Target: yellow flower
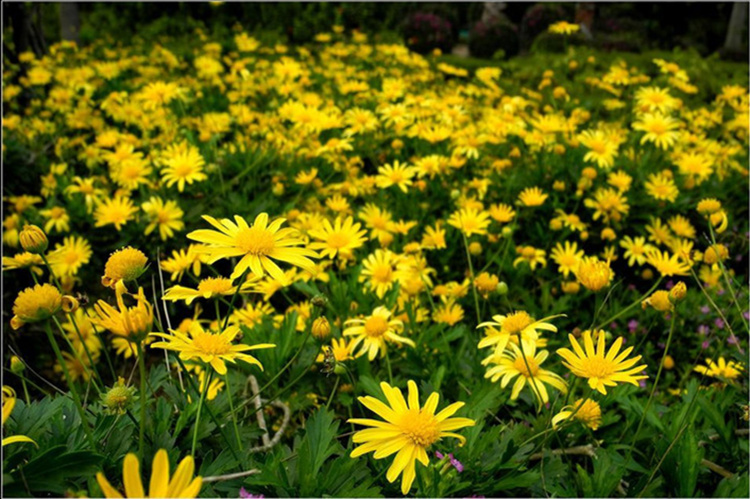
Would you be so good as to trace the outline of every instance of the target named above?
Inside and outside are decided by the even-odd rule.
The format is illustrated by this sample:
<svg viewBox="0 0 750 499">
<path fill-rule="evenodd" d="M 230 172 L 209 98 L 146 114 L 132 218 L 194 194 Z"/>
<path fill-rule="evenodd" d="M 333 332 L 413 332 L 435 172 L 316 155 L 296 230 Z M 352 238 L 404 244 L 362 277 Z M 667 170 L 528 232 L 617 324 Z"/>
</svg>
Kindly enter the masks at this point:
<svg viewBox="0 0 750 499">
<path fill-rule="evenodd" d="M 564 246 L 558 242 L 551 253 L 551 257 L 558 266 L 558 270 L 566 279 L 570 273 L 576 269 L 580 261 L 584 256 L 583 250 L 579 250 L 576 242 L 565 241 Z"/>
<path fill-rule="evenodd" d="M 396 333 L 403 329 L 403 321 L 391 318 L 392 313 L 385 306 L 379 306 L 373 310 L 372 314 L 364 319 L 349 319 L 344 323 L 348 326 L 343 332 L 343 336 L 354 336 L 351 345 L 352 352 L 361 344 L 363 344 L 356 356 L 368 355 L 368 360 L 373 361 L 380 352 L 381 357 L 385 355 L 388 343 L 405 344 L 415 348 L 415 342 Z"/>
<path fill-rule="evenodd" d="M 639 265 L 643 265 L 646 260 L 646 252 L 655 248 L 651 245 L 646 243 L 645 237 L 638 237 L 632 238 L 629 236 L 624 236 L 620 242 L 620 246 L 626 250 L 624 256 L 628 261 L 628 265 L 632 267 L 636 263 Z"/>
<path fill-rule="evenodd" d="M 398 187 L 402 192 L 406 193 L 410 185 L 412 185 L 412 179 L 416 173 L 416 168 L 394 161 L 393 165 L 387 164 L 378 168 L 378 174 L 376 178 L 376 184 L 379 188 L 384 189 L 394 185 Z"/>
<path fill-rule="evenodd" d="M 653 198 L 657 200 L 665 200 L 670 202 L 674 202 L 679 194 L 679 190 L 676 186 L 673 179 L 669 176 L 662 172 L 662 173 L 653 174 L 649 175 L 647 182 L 644 185 L 648 194 Z"/>
<path fill-rule="evenodd" d="M 648 113 L 641 116 L 639 121 L 633 123 L 631 127 L 635 130 L 646 132 L 639 143 L 644 144 L 647 142 L 652 142 L 658 147 L 662 149 L 667 149 L 679 140 L 679 134 L 676 130 L 680 127 L 680 122 L 674 118 L 657 112 L 658 113 Z"/>
<path fill-rule="evenodd" d="M 623 216 L 628 214 L 629 210 L 627 199 L 621 192 L 611 188 L 600 188 L 595 191 L 592 198 L 587 198 L 584 202 L 585 206 L 595 210 L 594 214 L 592 218 L 597 221 L 600 217 L 606 223 L 612 221 L 619 222 Z"/>
<path fill-rule="evenodd" d="M 652 112 L 667 113 L 673 110 L 677 107 L 679 100 L 669 95 L 669 89 L 656 87 L 642 87 L 637 90 L 635 95 L 636 105 L 641 111 L 648 112 Z"/>
<path fill-rule="evenodd" d="M 311 332 L 314 337 L 320 340 L 327 338 L 330 334 L 331 330 L 330 323 L 326 317 L 318 317 L 313 323 L 311 328 Z"/>
<path fill-rule="evenodd" d="M 529 207 L 534 207 L 543 205 L 548 197 L 540 188 L 536 187 L 532 187 L 524 189 L 519 195 L 518 200 L 519 204 Z"/>
<path fill-rule="evenodd" d="M 251 227 L 243 218 L 237 215 L 234 216 L 235 223 L 228 219 L 217 220 L 204 214 L 203 218 L 218 230 L 196 230 L 187 235 L 189 239 L 206 244 L 200 251 L 208 255 L 208 263 L 211 264 L 223 258 L 242 256 L 230 277 L 235 280 L 249 269 L 258 277 L 263 277 L 266 272 L 281 283 L 286 283 L 287 279 L 274 260 L 284 261 L 314 273 L 314 263 L 307 257 L 318 258 L 318 254 L 308 248 L 298 247 L 305 243 L 297 237 L 297 230 L 290 228 L 280 229 L 286 219 L 280 217 L 269 224 L 267 213 L 261 213 L 255 219 Z"/>
<path fill-rule="evenodd" d="M 299 172 L 295 178 L 295 183 L 302 185 L 307 185 L 313 182 L 317 176 L 318 172 L 318 168 L 313 168 L 306 172 L 305 171 Z"/>
<path fill-rule="evenodd" d="M 76 236 L 71 236 L 65 238 L 62 244 L 56 244 L 55 249 L 49 253 L 48 260 L 56 276 L 60 277 L 76 275 L 81 267 L 89 262 L 93 253 L 90 245 L 88 241 L 82 237 Z"/>
<path fill-rule="evenodd" d="M 160 197 L 154 196 L 140 206 L 150 219 L 150 223 L 146 228 L 144 234 L 149 235 L 158 227 L 161 239 L 166 240 L 174 236 L 174 231 L 180 231 L 184 229 L 184 223 L 182 220 L 184 213 L 182 209 L 178 206 L 177 202 L 172 200 L 164 201 Z"/>
<path fill-rule="evenodd" d="M 431 250 L 438 249 L 445 249 L 447 246 L 445 239 L 445 230 L 441 227 L 440 222 L 433 227 L 431 226 L 426 227 L 421 243 L 422 248 Z"/>
<path fill-rule="evenodd" d="M 133 215 L 138 211 L 129 198 L 121 196 L 117 196 L 113 198 L 106 198 L 102 203 L 98 205 L 95 211 L 94 216 L 96 222 L 94 227 L 102 227 L 111 224 L 115 226 L 116 230 L 120 231 L 125 224 L 132 219 Z"/>
<path fill-rule="evenodd" d="M 362 263 L 363 267 L 359 278 L 359 282 L 368 281 L 368 286 L 370 290 L 375 292 L 378 298 L 382 298 L 392 287 L 396 279 L 395 266 L 397 262 L 395 255 L 391 251 L 378 249 L 372 254 L 367 257 Z"/>
<path fill-rule="evenodd" d="M 322 362 L 326 361 L 326 355 L 333 358 L 334 361 L 338 363 L 347 361 L 353 359 L 352 354 L 352 343 L 347 341 L 346 339 L 342 339 L 332 338 L 332 342 L 330 347 L 323 347 L 328 352 L 317 355 L 316 362 Z"/>
<path fill-rule="evenodd" d="M 615 274 L 610 267 L 609 261 L 602 261 L 595 257 L 583 257 L 573 272 L 578 282 L 591 291 L 597 292 L 610 284 Z"/>
<path fill-rule="evenodd" d="M 567 394 L 567 383 L 558 375 L 539 366 L 548 358 L 548 351 L 542 350 L 536 353 L 536 342 L 521 339 L 522 348 L 514 343 L 510 344 L 512 350 L 490 356 L 488 360 L 489 367 L 484 377 L 496 382 L 501 378 L 501 387 L 505 388 L 513 378 L 518 377 L 513 386 L 511 393 L 511 400 L 517 399 L 527 382 L 532 386 L 532 391 L 537 399 L 544 403 L 550 401 L 545 383 Z"/>
<path fill-rule="evenodd" d="M 672 303 L 669 298 L 669 292 L 664 290 L 657 290 L 650 296 L 642 301 L 642 308 L 645 309 L 650 306 L 657 310 L 661 312 L 668 312 L 674 308 Z"/>
<path fill-rule="evenodd" d="M 153 308 L 145 298 L 143 288 L 139 288 L 138 294 L 133 296 L 138 303 L 131 308 L 125 305 L 123 297 L 128 292 L 121 280 L 115 286 L 117 304 L 118 308 L 116 309 L 103 300 L 99 300 L 93 307 L 98 317 L 90 319 L 93 323 L 108 330 L 112 333 L 133 342 L 141 342 L 151 330 L 153 323 Z"/>
<path fill-rule="evenodd" d="M 68 232 L 70 229 L 69 223 L 70 221 L 70 217 L 65 209 L 56 205 L 55 207 L 45 210 L 40 210 L 40 214 L 48 219 L 43 230 L 50 233 L 53 229 L 58 232 Z"/>
<path fill-rule="evenodd" d="M 655 248 L 646 252 L 646 257 L 647 263 L 653 266 L 662 276 L 667 277 L 678 275 L 686 275 L 690 272 L 691 265 L 683 260 L 678 255 L 672 254 L 666 251 L 663 252 Z"/>
<path fill-rule="evenodd" d="M 557 327 L 547 322 L 561 315 L 551 316 L 536 320 L 524 311 L 517 311 L 504 315 L 494 315 L 491 321 L 487 321 L 479 324 L 476 328 L 488 328 L 486 335 L 478 344 L 478 348 L 483 348 L 494 345 L 494 354 L 499 355 L 505 350 L 512 337 L 519 336 L 524 340 L 535 342 L 539 339 L 538 330 L 554 332 L 557 332 Z"/>
<path fill-rule="evenodd" d="M 705 198 L 698 203 L 696 208 L 699 213 L 705 216 L 707 215 L 711 215 L 720 211 L 722 207 L 721 202 L 713 198 Z"/>
<path fill-rule="evenodd" d="M 583 349 L 572 334 L 568 336 L 574 351 L 564 348 L 558 349 L 557 354 L 564 358 L 563 364 L 576 376 L 587 379 L 590 387 L 606 395 L 606 387 L 615 386 L 619 383 L 628 383 L 638 386 L 638 381 L 648 377 L 644 375 L 637 375 L 648 366 L 644 365 L 635 366 L 641 359 L 640 355 L 627 360 L 634 347 L 629 347 L 620 353 L 620 349 L 623 342 L 621 337 L 616 340 L 609 351 L 605 353 L 605 334 L 599 333 L 597 346 L 595 350 L 590 330 L 583 332 Z"/>
<path fill-rule="evenodd" d="M 35 254 L 41 254 L 45 252 L 48 246 L 48 240 L 44 231 L 35 225 L 25 225 L 19 234 L 19 240 L 22 247 L 27 252 Z"/>
<path fill-rule="evenodd" d="M 464 316 L 464 311 L 462 307 L 454 302 L 449 300 L 435 308 L 433 315 L 433 320 L 438 323 L 443 323 L 452 326 L 461 321 Z"/>
<path fill-rule="evenodd" d="M 230 325 L 221 333 L 215 333 L 204 330 L 199 322 L 193 321 L 190 325 L 187 335 L 176 330 L 171 330 L 172 334 L 156 333 L 150 334 L 164 339 L 152 344 L 150 348 L 159 348 L 179 352 L 180 359 L 185 360 L 198 359 L 206 364 L 210 364 L 219 375 L 225 375 L 227 371 L 225 362 L 235 363 L 237 359 L 257 366 L 263 371 L 263 366 L 256 358 L 243 352 L 259 349 L 275 348 L 276 344 L 236 345 L 231 342 L 241 333 L 238 326 Z"/>
<path fill-rule="evenodd" d="M 520 264 L 525 262 L 529 265 L 532 271 L 536 269 L 537 265 L 541 265 L 541 267 L 546 267 L 546 254 L 545 250 L 535 248 L 532 246 L 520 246 L 515 249 L 519 256 L 513 261 L 513 266 L 516 267 Z"/>
<path fill-rule="evenodd" d="M 17 269 L 28 268 L 37 275 L 40 276 L 44 273 L 40 267 L 44 265 L 42 258 L 37 254 L 26 252 L 18 253 L 12 257 L 6 256 L 2 256 L 2 261 L 3 271 Z"/>
<path fill-rule="evenodd" d="M 516 214 L 515 210 L 509 205 L 501 203 L 491 205 L 489 209 L 489 214 L 493 219 L 499 223 L 507 223 L 513 220 Z"/>
<path fill-rule="evenodd" d="M 613 137 L 600 130 L 586 130 L 577 137 L 580 143 L 589 149 L 584 157 L 584 161 L 596 163 L 601 168 L 608 169 L 613 167 L 619 144 Z"/>
<path fill-rule="evenodd" d="M 195 182 L 201 182 L 208 178 L 203 169 L 205 162 L 198 149 L 187 144 L 181 144 L 168 152 L 167 156 L 163 159 L 164 167 L 161 172 L 163 181 L 165 182 L 167 187 L 171 187 L 175 184 L 177 184 L 179 192 L 183 192 L 186 184 L 190 185 Z"/>
<path fill-rule="evenodd" d="M 570 35 L 579 31 L 581 27 L 577 24 L 568 23 L 567 21 L 560 21 L 549 25 L 548 30 L 551 33 L 555 34 Z"/>
<path fill-rule="evenodd" d="M 322 228 L 319 230 L 313 229 L 308 232 L 309 236 L 320 241 L 312 242 L 309 246 L 311 250 L 320 250 L 321 257 L 328 257 L 332 259 L 338 254 L 341 259 L 351 259 L 353 256 L 353 250 L 360 247 L 367 241 L 366 230 L 360 230 L 362 224 L 354 223 L 353 218 L 349 216 L 344 219 L 338 216 L 332 225 L 327 219 L 323 221 Z"/>
<path fill-rule="evenodd" d="M 190 288 L 178 285 L 169 288 L 163 296 L 163 300 L 172 301 L 177 301 L 184 300 L 186 305 L 190 305 L 197 298 L 209 299 L 218 296 L 234 295 L 236 293 L 246 293 L 253 288 L 257 277 L 250 282 L 245 282 L 240 285 L 238 290 L 238 286 L 233 286 L 233 280 L 221 277 L 209 277 L 201 280 L 198 284 L 197 289 Z"/>
<path fill-rule="evenodd" d="M 186 249 L 178 250 L 172 252 L 172 257 L 166 260 L 161 261 L 161 267 L 163 271 L 171 272 L 170 280 L 180 280 L 185 272 L 190 269 L 196 277 L 200 275 L 201 271 L 201 264 L 205 262 L 207 256 L 198 252 L 199 245 L 191 245 Z"/>
<path fill-rule="evenodd" d="M 553 428 L 556 428 L 563 421 L 573 417 L 592 430 L 597 430 L 601 423 L 601 407 L 597 402 L 591 399 L 578 399 L 571 405 L 566 406 L 556 415 L 552 419 Z"/>
<path fill-rule="evenodd" d="M 487 228 L 490 223 L 489 216 L 485 211 L 481 211 L 473 208 L 464 208 L 452 214 L 448 220 L 448 224 L 460 230 L 465 236 L 469 237 L 474 234 L 483 235 L 487 233 Z"/>
<path fill-rule="evenodd" d="M 355 458 L 374 451 L 374 459 L 381 459 L 393 454 L 397 454 L 386 474 L 388 481 L 393 482 L 402 474 L 401 493 L 407 495 L 416 476 L 415 464 L 417 460 L 425 466 L 429 465 L 429 459 L 426 449 L 444 437 L 458 438 L 463 443 L 464 438 L 453 431 L 475 425 L 474 421 L 467 418 L 450 418 L 465 404 L 458 401 L 435 414 L 440 397 L 437 393 L 431 393 L 424 406 L 420 408 L 417 384 L 410 380 L 408 384 L 408 406 L 400 389 L 395 388 L 384 382 L 380 385 L 388 403 L 387 405 L 374 397 L 368 396 L 357 398 L 363 405 L 386 421 L 355 418 L 346 422 L 372 427 L 355 433 L 352 439 L 354 443 L 361 445 L 352 451 L 351 457 Z"/>
<path fill-rule="evenodd" d="M 235 309 L 230 317 L 230 324 L 241 325 L 251 328 L 261 323 L 265 317 L 272 315 L 276 311 L 267 303 L 259 302 L 255 304 L 249 303 L 242 308 L 235 308 Z"/>
<path fill-rule="evenodd" d="M 75 310 L 77 302 L 71 297 L 61 295 L 57 288 L 47 283 L 27 288 L 19 293 L 14 302 L 13 309 L 13 317 L 10 322 L 13 329 L 19 329 L 23 324 L 38 322 L 48 319 L 61 310 L 70 311 Z"/>
<path fill-rule="evenodd" d="M 162 498 L 173 497 L 196 498 L 202 486 L 202 478 L 198 476 L 194 478 L 194 462 L 191 456 L 185 457 L 180 463 L 170 481 L 169 460 L 166 450 L 160 449 L 154 456 L 148 494 L 147 497 L 141 478 L 138 457 L 133 453 L 126 454 L 123 464 L 123 481 L 126 498 Z M 122 494 L 112 486 L 103 473 L 99 472 L 95 477 L 106 498 L 122 498 Z"/>
<path fill-rule="evenodd" d="M 117 283 L 121 281 L 133 281 L 140 277 L 146 269 L 148 259 L 143 252 L 135 248 L 127 247 L 113 253 L 106 262 L 104 275 L 101 281 L 104 286 L 114 288 Z"/>
<path fill-rule="evenodd" d="M 744 364 L 732 361 L 727 362 L 723 357 L 719 357 L 718 362 L 716 362 L 711 359 L 706 359 L 706 366 L 698 366 L 694 367 L 694 371 L 704 375 L 716 378 L 725 381 L 733 381 L 741 375 L 744 368 Z"/>
<path fill-rule="evenodd" d="M 499 278 L 495 275 L 487 272 L 481 272 L 474 280 L 474 285 L 481 295 L 486 299 L 490 293 L 495 291 L 499 282 Z"/>
</svg>

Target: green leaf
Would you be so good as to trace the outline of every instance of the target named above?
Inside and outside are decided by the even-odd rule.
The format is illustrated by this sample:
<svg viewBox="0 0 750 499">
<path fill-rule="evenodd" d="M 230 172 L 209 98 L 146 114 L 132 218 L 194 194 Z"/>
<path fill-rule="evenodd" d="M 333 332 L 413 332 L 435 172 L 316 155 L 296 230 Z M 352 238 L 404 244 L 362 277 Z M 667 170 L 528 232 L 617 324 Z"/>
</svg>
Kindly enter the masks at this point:
<svg viewBox="0 0 750 499">
<path fill-rule="evenodd" d="M 313 492 L 318 489 L 319 472 L 325 461 L 341 447 L 336 440 L 339 423 L 334 421 L 333 413 L 321 407 L 306 423 L 306 431 L 298 450 L 299 461 L 298 459 L 299 493 L 303 498 L 318 495 Z"/>
</svg>

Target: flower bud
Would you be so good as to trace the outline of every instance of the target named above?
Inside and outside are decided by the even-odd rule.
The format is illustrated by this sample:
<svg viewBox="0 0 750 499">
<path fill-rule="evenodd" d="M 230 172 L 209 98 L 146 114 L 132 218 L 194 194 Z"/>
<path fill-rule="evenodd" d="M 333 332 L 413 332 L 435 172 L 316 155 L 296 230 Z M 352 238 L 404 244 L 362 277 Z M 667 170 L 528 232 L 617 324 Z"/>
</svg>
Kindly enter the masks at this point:
<svg viewBox="0 0 750 499">
<path fill-rule="evenodd" d="M 664 368 L 668 370 L 670 370 L 674 368 L 675 364 L 675 362 L 673 358 L 669 355 L 666 355 L 664 359 Z"/>
<path fill-rule="evenodd" d="M 121 376 L 115 385 L 104 394 L 102 394 L 102 402 L 105 406 L 107 411 L 113 414 L 124 414 L 126 410 L 133 402 L 135 389 L 132 387 L 127 387 L 124 380 Z M 143 397 L 145 394 L 141 394 Z"/>
<path fill-rule="evenodd" d="M 673 304 L 678 302 L 684 299 L 686 295 L 687 289 L 685 283 L 681 281 L 674 286 L 669 292 L 669 299 Z"/>
<path fill-rule="evenodd" d="M 12 355 L 10 362 L 10 368 L 13 373 L 17 375 L 22 373 L 26 369 L 24 364 L 18 356 Z"/>
<path fill-rule="evenodd" d="M 326 317 L 323 316 L 318 318 L 313 322 L 311 331 L 313 336 L 319 340 L 323 340 L 329 336 L 331 331 L 331 327 L 329 322 Z"/>
<path fill-rule="evenodd" d="M 480 243 L 475 241 L 469 244 L 469 251 L 472 255 L 477 256 L 481 254 L 482 252 L 482 247 Z"/>
<path fill-rule="evenodd" d="M 19 235 L 19 240 L 23 249 L 28 252 L 34 254 L 42 254 L 48 249 L 48 240 L 46 235 L 42 229 L 35 225 L 31 225 L 25 224 Z"/>
<path fill-rule="evenodd" d="M 324 295 L 316 295 L 316 296 L 312 298 L 311 303 L 315 306 L 320 308 L 324 308 L 326 305 L 328 300 L 327 299 Z"/>
<path fill-rule="evenodd" d="M 508 286 L 506 282 L 502 281 L 497 284 L 497 288 L 496 289 L 498 294 L 502 296 L 507 294 L 508 292 Z"/>
</svg>

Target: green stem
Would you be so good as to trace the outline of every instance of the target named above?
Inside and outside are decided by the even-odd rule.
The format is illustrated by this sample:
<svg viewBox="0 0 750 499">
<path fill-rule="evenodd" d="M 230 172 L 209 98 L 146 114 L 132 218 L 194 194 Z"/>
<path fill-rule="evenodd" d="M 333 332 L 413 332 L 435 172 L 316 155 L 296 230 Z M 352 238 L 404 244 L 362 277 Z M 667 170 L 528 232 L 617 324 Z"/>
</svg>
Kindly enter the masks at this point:
<svg viewBox="0 0 750 499">
<path fill-rule="evenodd" d="M 385 355 L 385 361 L 387 369 L 389 380 L 390 385 L 393 386 L 393 381 L 392 372 L 388 348 L 386 346 Z"/>
<path fill-rule="evenodd" d="M 673 334 L 677 314 L 675 309 L 672 314 L 670 329 L 665 347 L 657 373 L 657 374 L 652 386 L 647 403 L 636 430 L 633 437 L 626 461 L 626 467 L 629 463 L 632 455 L 632 451 L 642 427 L 643 423 L 650 408 L 651 403 L 661 375 L 666 357 L 667 357 Z"/>
<path fill-rule="evenodd" d="M 63 293 L 63 289 L 61 285 L 53 271 L 51 266 L 48 261 L 46 257 L 43 253 L 40 253 L 40 256 L 44 262 L 47 267 L 48 270 L 53 279 L 54 283 L 61 293 Z"/>
<path fill-rule="evenodd" d="M 743 314 L 734 289 L 729 278 L 726 268 L 723 262 L 719 257 L 719 253 L 715 236 L 712 225 L 709 220 L 709 228 L 715 254 L 717 255 L 717 259 L 725 281 L 741 321 L 744 325 L 746 331 L 750 333 L 750 327 Z"/>
<path fill-rule="evenodd" d="M 336 378 L 334 386 L 329 396 L 329 398 L 326 404 L 326 409 L 330 409 L 329 408 L 338 388 L 340 380 L 340 376 L 336 376 Z"/>
<path fill-rule="evenodd" d="M 634 307 L 640 304 L 644 298 L 648 297 L 659 285 L 663 279 L 661 275 L 654 285 L 645 293 L 639 298 L 627 307 L 621 310 L 611 317 L 597 325 L 593 330 L 597 330 L 602 329 L 605 325 L 610 324 L 615 320 L 632 309 Z"/>
<path fill-rule="evenodd" d="M 212 378 L 213 373 L 213 369 L 209 367 L 208 371 L 208 375 L 206 379 L 206 383 L 201 394 L 199 401 L 198 409 L 195 422 L 191 450 L 191 457 L 195 457 L 195 451 L 197 440 L 198 429 L 199 425 L 202 407 Z"/>
<path fill-rule="evenodd" d="M 24 378 L 22 376 L 21 380 L 25 399 L 27 406 L 30 405 L 30 398 L 26 382 Z"/>
<path fill-rule="evenodd" d="M 237 422 L 236 415 L 233 402 L 233 397 L 231 389 L 229 372 L 227 372 L 225 376 L 226 390 L 229 400 L 230 410 L 234 428 L 235 436 L 237 440 L 238 449 L 242 449 L 242 445 Z"/>
<path fill-rule="evenodd" d="M 49 341 L 61 366 L 68 385 L 71 391 L 72 396 L 82 422 L 83 429 L 93 449 L 96 450 L 96 446 L 92 431 L 86 418 L 79 394 L 70 376 L 68 369 L 58 345 L 54 337 L 50 326 L 49 321 L 45 321 L 45 330 Z"/>
<path fill-rule="evenodd" d="M 229 309 L 226 315 L 222 331 L 226 330 L 229 320 L 234 308 L 235 299 L 245 281 L 245 278 L 249 270 L 245 270 L 239 279 L 239 282 L 235 291 L 233 294 L 229 303 Z M 217 310 L 217 321 L 219 321 L 218 312 L 218 307 Z"/>
<path fill-rule="evenodd" d="M 476 287 L 474 283 L 475 277 L 469 249 L 468 241 L 465 235 L 462 232 L 462 236 L 464 243 L 467 260 L 470 272 L 471 284 L 470 283 L 472 290 L 474 299 L 477 324 L 481 323 L 481 319 L 479 305 L 479 301 L 477 292 Z"/>
<path fill-rule="evenodd" d="M 139 341 L 136 345 L 137 350 L 140 379 L 140 410 L 139 433 L 139 454 L 142 460 L 143 456 L 145 434 L 146 414 L 146 374 L 144 353 L 142 344 Z"/>
</svg>

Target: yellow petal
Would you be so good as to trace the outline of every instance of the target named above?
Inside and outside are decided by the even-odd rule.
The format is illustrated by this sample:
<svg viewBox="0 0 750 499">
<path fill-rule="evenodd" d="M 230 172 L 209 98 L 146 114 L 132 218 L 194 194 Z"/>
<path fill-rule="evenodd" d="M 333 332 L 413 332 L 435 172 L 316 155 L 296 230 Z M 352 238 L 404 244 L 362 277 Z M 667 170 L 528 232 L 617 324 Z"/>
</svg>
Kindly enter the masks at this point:
<svg viewBox="0 0 750 499">
<path fill-rule="evenodd" d="M 142 483 L 139 470 L 139 463 L 138 459 L 134 453 L 129 453 L 125 458 L 123 468 L 123 479 L 126 496 L 130 498 L 140 498 L 145 497 L 145 494 Z"/>
</svg>

